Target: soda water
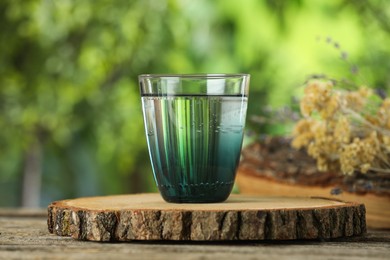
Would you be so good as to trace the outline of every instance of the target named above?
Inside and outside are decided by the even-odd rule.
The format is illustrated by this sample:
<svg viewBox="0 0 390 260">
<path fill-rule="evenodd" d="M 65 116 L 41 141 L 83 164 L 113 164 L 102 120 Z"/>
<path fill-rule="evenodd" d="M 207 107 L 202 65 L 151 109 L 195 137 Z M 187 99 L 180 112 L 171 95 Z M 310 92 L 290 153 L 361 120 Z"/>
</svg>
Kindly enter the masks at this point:
<svg viewBox="0 0 390 260">
<path fill-rule="evenodd" d="M 156 183 L 164 199 L 170 202 L 192 202 L 196 201 L 213 202 L 224 201 L 229 195 L 232 189 L 240 156 L 246 115 L 247 97 L 241 95 L 235 96 L 182 95 L 166 96 L 143 95 L 142 99 L 149 152 Z"/>
</svg>

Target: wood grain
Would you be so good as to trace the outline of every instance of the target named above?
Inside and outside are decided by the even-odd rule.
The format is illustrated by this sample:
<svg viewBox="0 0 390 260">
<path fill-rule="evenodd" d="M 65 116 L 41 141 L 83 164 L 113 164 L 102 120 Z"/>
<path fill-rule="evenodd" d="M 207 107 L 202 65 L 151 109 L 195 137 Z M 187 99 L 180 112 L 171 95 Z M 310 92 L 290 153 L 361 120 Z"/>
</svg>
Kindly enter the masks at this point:
<svg viewBox="0 0 390 260">
<path fill-rule="evenodd" d="M 48 208 L 48 228 L 50 232 L 60 236 L 70 236 L 79 240 L 102 241 L 164 240 L 199 241 L 259 240 L 327 239 L 362 235 L 366 232 L 365 207 L 361 204 L 323 198 L 281 197 L 268 197 L 233 195 L 224 203 L 208 204 L 173 204 L 164 202 L 158 194 L 139 194 L 129 195 L 83 198 L 53 202 Z"/>
</svg>

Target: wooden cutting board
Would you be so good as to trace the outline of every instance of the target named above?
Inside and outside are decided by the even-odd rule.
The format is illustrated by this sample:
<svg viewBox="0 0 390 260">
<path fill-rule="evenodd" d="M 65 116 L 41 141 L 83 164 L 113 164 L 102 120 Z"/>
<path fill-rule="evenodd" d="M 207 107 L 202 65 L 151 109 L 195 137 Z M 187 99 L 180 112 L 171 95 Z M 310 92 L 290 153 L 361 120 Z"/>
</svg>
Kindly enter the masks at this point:
<svg viewBox="0 0 390 260">
<path fill-rule="evenodd" d="M 201 241 L 259 240 L 329 239 L 350 236 L 363 235 L 366 231 L 365 208 L 363 204 L 342 201 L 318 197 L 278 197 L 231 195 L 227 201 L 222 203 L 198 204 L 174 204 L 163 201 L 159 194 L 147 194 L 125 195 L 94 197 L 88 197 L 54 202 L 48 206 L 48 228 L 51 233 L 61 236 L 69 236 L 79 240 L 102 241 L 164 240 Z"/>
</svg>

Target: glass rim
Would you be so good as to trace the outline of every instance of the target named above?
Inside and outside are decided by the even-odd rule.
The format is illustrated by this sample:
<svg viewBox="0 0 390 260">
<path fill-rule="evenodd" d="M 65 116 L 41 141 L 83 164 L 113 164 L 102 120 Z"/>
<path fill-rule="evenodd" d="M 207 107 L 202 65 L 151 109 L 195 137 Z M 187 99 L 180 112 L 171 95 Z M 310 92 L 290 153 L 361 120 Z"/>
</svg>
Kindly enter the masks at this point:
<svg viewBox="0 0 390 260">
<path fill-rule="evenodd" d="M 251 74 L 241 73 L 198 73 L 196 74 L 140 74 L 138 77 L 141 79 L 165 78 L 190 78 L 215 79 L 231 78 L 244 77 L 249 77 L 250 75 Z"/>
</svg>

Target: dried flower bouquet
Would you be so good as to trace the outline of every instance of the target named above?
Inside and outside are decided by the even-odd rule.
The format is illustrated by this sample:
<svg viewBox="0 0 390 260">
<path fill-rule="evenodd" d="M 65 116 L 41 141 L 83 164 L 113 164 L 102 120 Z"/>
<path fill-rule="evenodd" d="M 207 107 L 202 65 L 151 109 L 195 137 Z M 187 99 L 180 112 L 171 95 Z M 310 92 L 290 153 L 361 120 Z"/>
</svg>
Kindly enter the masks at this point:
<svg viewBox="0 0 390 260">
<path fill-rule="evenodd" d="M 358 172 L 363 173 L 372 172 L 380 174 L 390 174 L 390 98 L 381 98 L 370 89 L 362 87 L 355 91 L 336 89 L 332 81 L 311 80 L 307 83 L 303 97 L 300 102 L 300 109 L 304 118 L 298 121 L 294 128 L 292 146 L 299 149 L 304 148 L 310 156 L 314 158 L 320 171 L 338 171 L 348 175 Z"/>
</svg>

